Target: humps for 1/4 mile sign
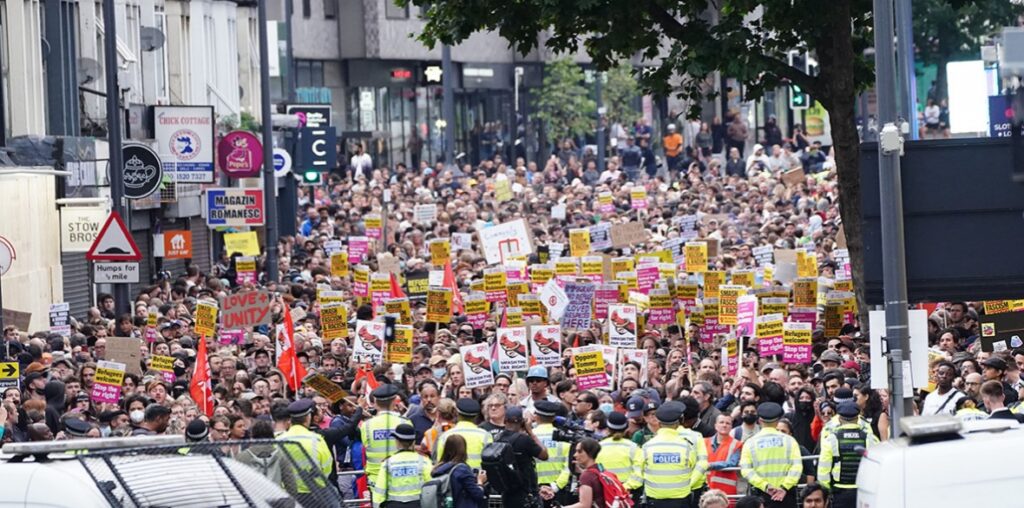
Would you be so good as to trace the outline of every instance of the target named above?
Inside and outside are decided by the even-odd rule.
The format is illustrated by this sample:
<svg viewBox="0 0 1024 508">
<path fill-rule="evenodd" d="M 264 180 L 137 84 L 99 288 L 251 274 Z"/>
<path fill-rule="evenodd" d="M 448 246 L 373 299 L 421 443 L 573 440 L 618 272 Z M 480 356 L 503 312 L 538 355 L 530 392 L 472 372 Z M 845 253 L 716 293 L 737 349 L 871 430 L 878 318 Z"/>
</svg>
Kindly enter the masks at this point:
<svg viewBox="0 0 1024 508">
<path fill-rule="evenodd" d="M 206 190 L 205 211 L 208 226 L 212 227 L 221 226 L 260 226 L 264 224 L 264 195 L 261 189 L 221 188 L 212 188 Z"/>
</svg>

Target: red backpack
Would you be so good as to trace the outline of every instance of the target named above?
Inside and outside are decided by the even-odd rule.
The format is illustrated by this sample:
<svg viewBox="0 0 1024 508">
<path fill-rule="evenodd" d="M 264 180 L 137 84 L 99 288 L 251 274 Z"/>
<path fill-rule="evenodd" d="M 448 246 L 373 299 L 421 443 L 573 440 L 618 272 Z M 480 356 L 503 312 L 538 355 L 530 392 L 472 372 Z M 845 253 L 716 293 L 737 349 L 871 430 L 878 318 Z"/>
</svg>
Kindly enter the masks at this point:
<svg viewBox="0 0 1024 508">
<path fill-rule="evenodd" d="M 602 485 L 604 501 L 607 508 L 632 508 L 634 504 L 632 497 L 622 484 L 615 473 L 605 470 L 603 466 L 598 465 L 598 476 Z"/>
</svg>

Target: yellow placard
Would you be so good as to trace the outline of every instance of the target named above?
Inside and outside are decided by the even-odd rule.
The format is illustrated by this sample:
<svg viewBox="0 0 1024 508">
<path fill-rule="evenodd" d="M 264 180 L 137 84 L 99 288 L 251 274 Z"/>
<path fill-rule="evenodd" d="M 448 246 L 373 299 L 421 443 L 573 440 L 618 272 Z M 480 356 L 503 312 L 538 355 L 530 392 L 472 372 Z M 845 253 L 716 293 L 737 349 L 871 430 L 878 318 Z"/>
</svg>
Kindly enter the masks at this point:
<svg viewBox="0 0 1024 508">
<path fill-rule="evenodd" d="M 577 377 L 581 377 L 605 373 L 605 365 L 603 352 L 599 350 L 597 351 L 579 352 L 575 352 L 573 356 L 573 363 L 576 370 Z"/>
<path fill-rule="evenodd" d="M 744 270 L 742 271 L 737 271 L 732 273 L 732 284 L 744 286 L 748 288 L 754 288 L 755 276 L 754 271 Z"/>
<path fill-rule="evenodd" d="M 255 258 L 251 257 L 240 257 L 236 259 L 236 272 L 240 273 L 251 272 L 256 272 L 256 262 Z"/>
<path fill-rule="evenodd" d="M 229 256 L 234 253 L 238 253 L 244 256 L 259 256 L 261 253 L 258 238 L 255 231 L 247 231 L 249 232 L 227 233 L 223 236 L 226 252 Z"/>
<path fill-rule="evenodd" d="M 399 317 L 399 323 L 407 325 L 412 325 L 412 320 L 410 302 L 408 298 L 397 298 L 384 301 L 384 312 L 387 314 L 397 314 Z"/>
<path fill-rule="evenodd" d="M 764 338 L 781 336 L 783 335 L 784 321 L 781 319 L 778 320 L 764 321 L 758 321 L 756 324 L 756 335 L 759 340 Z"/>
<path fill-rule="evenodd" d="M 581 272 L 583 276 L 599 275 L 603 275 L 604 271 L 604 258 L 597 256 L 588 256 L 582 258 L 581 266 L 582 266 Z"/>
<path fill-rule="evenodd" d="M 689 312 L 689 318 L 690 324 L 697 326 L 704 326 L 705 323 L 706 309 L 705 307 L 697 307 Z M 714 310 L 716 311 L 715 315 L 717 315 L 717 308 Z"/>
<path fill-rule="evenodd" d="M 151 367 L 152 369 L 165 372 L 173 372 L 174 368 L 174 364 L 175 358 L 168 356 L 154 355 L 152 358 Z"/>
<path fill-rule="evenodd" d="M 502 269 L 498 269 L 485 272 L 484 275 L 484 291 L 502 291 L 508 289 L 507 278 L 507 273 Z"/>
<path fill-rule="evenodd" d="M 371 293 L 390 293 L 391 289 L 390 274 L 386 273 L 372 273 L 370 281 L 370 289 Z"/>
<path fill-rule="evenodd" d="M 150 312 L 147 316 L 147 326 L 153 328 L 157 327 L 158 321 L 158 317 L 159 319 L 158 313 L 154 312 Z"/>
<path fill-rule="evenodd" d="M 983 301 L 984 315 L 991 315 L 1011 312 L 1010 300 L 999 300 L 997 301 Z"/>
<path fill-rule="evenodd" d="M 578 228 L 580 229 L 571 229 L 569 232 L 570 255 L 576 257 L 581 257 L 590 252 L 590 234 L 588 229 Z"/>
<path fill-rule="evenodd" d="M 510 327 L 514 327 L 523 326 L 523 312 L 522 308 L 518 307 L 508 307 L 505 311 L 506 322 L 505 326 Z"/>
<path fill-rule="evenodd" d="M 758 308 L 760 315 L 765 315 L 778 313 L 783 315 L 784 317 L 788 316 L 788 298 L 765 297 L 767 298 L 760 298 Z"/>
<path fill-rule="evenodd" d="M 125 371 L 104 367 L 99 367 L 95 369 L 94 382 L 108 385 L 121 386 L 123 382 Z"/>
<path fill-rule="evenodd" d="M 545 265 L 534 265 L 530 267 L 530 280 L 532 284 L 542 285 L 552 278 L 554 275 L 554 269 Z"/>
<path fill-rule="evenodd" d="M 331 275 L 337 277 L 347 277 L 349 273 L 349 268 L 348 253 L 344 251 L 340 251 L 332 254 L 330 260 Z"/>
<path fill-rule="evenodd" d="M 322 374 L 318 373 L 309 376 L 303 380 L 304 384 L 308 385 L 333 404 L 338 402 L 349 394 L 338 385 Z"/>
<path fill-rule="evenodd" d="M 813 308 L 817 306 L 817 291 L 818 282 L 816 278 L 805 278 L 793 281 L 793 298 L 795 306 L 801 308 Z"/>
<path fill-rule="evenodd" d="M 738 285 L 725 285 L 720 287 L 719 308 L 719 324 L 726 325 L 738 325 L 738 298 L 746 293 L 746 288 Z"/>
<path fill-rule="evenodd" d="M 650 291 L 649 296 L 650 307 L 653 309 L 668 309 L 672 308 L 673 304 L 671 296 L 666 292 L 655 291 Z"/>
<path fill-rule="evenodd" d="M 840 333 L 843 323 L 843 307 L 841 303 L 835 302 L 830 302 L 825 305 L 824 312 L 825 333 L 826 337 L 837 337 Z"/>
<path fill-rule="evenodd" d="M 449 239 L 445 238 L 446 239 L 437 239 L 429 243 L 431 257 L 431 261 L 434 266 L 443 266 L 451 259 L 451 245 Z"/>
<path fill-rule="evenodd" d="M 704 292 L 703 294 L 704 298 L 719 298 L 719 287 L 725 283 L 726 272 L 722 271 L 709 271 L 704 274 Z"/>
<path fill-rule="evenodd" d="M 683 300 L 696 300 L 698 296 L 698 292 L 699 288 L 697 284 L 682 284 L 677 286 L 676 292 L 677 290 L 676 298 Z"/>
<path fill-rule="evenodd" d="M 519 297 L 518 303 L 524 315 L 540 316 L 543 318 L 547 315 L 540 299 L 535 297 L 529 298 Z"/>
<path fill-rule="evenodd" d="M 412 326 L 408 325 L 396 325 L 394 332 L 394 340 L 388 343 L 386 347 L 386 361 L 393 363 L 398 363 L 404 364 L 412 362 L 412 354 L 414 346 L 414 331 Z"/>
<path fill-rule="evenodd" d="M 562 258 L 555 262 L 555 274 L 561 276 L 573 276 L 578 275 L 579 265 L 578 267 L 577 259 L 573 258 Z"/>
<path fill-rule="evenodd" d="M 818 277 L 818 268 L 816 254 L 807 252 L 803 250 L 797 250 L 797 278 Z"/>
<path fill-rule="evenodd" d="M 345 301 L 344 294 L 342 291 L 336 291 L 324 289 L 318 289 L 317 298 L 321 305 L 321 306 L 332 303 L 341 303 Z"/>
<path fill-rule="evenodd" d="M 500 203 L 512 200 L 513 198 L 510 181 L 506 178 L 497 178 L 495 181 L 495 186 L 494 188 L 496 201 Z"/>
<path fill-rule="evenodd" d="M 378 214 L 372 214 L 364 217 L 364 221 L 365 229 L 370 230 L 382 230 L 382 217 Z"/>
<path fill-rule="evenodd" d="M 467 299 L 464 302 L 465 313 L 468 315 L 475 314 L 486 314 L 489 310 L 489 302 L 482 298 Z"/>
<path fill-rule="evenodd" d="M 201 302 L 197 304 L 195 311 L 195 322 L 194 327 L 197 332 L 208 337 L 213 337 L 216 331 L 218 308 L 215 304 Z"/>
<path fill-rule="evenodd" d="M 686 271 L 690 273 L 702 273 L 708 271 L 708 250 L 706 242 L 687 242 L 684 247 L 684 254 L 686 266 Z"/>
<path fill-rule="evenodd" d="M 450 289 L 446 288 L 430 288 L 427 293 L 426 310 L 426 320 L 429 322 L 442 323 L 446 323 L 450 322 L 452 311 L 452 294 Z"/>
<path fill-rule="evenodd" d="M 611 273 L 616 274 L 623 272 L 630 272 L 634 270 L 636 265 L 635 260 L 629 257 L 619 257 L 611 259 Z"/>
<path fill-rule="evenodd" d="M 348 337 L 348 325 L 347 308 L 341 303 L 331 303 L 326 305 L 321 305 L 321 330 L 324 341 L 328 341 Z"/>
</svg>

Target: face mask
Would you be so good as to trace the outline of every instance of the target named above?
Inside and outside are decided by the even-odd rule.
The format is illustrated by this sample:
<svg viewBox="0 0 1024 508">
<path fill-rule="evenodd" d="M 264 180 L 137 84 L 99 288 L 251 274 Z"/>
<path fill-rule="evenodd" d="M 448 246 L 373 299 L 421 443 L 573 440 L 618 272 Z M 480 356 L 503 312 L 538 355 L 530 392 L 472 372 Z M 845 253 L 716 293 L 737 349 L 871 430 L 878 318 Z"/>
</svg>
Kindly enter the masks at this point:
<svg viewBox="0 0 1024 508">
<path fill-rule="evenodd" d="M 434 377 L 439 379 L 444 377 L 444 376 L 447 372 L 445 368 L 432 368 L 432 373 Z"/>
<path fill-rule="evenodd" d="M 604 403 L 599 405 L 599 410 L 607 416 L 608 415 L 612 412 L 613 412 L 614 407 L 612 403 Z"/>
<path fill-rule="evenodd" d="M 757 415 L 751 414 L 743 414 L 742 419 L 743 423 L 749 425 L 756 423 L 758 418 Z"/>
<path fill-rule="evenodd" d="M 812 402 L 798 401 L 795 406 L 798 411 L 802 413 L 808 413 L 813 411 L 813 407 Z"/>
<path fill-rule="evenodd" d="M 137 424 L 142 422 L 144 419 L 144 411 L 140 410 L 135 410 L 130 412 L 130 418 L 132 422 Z"/>
</svg>

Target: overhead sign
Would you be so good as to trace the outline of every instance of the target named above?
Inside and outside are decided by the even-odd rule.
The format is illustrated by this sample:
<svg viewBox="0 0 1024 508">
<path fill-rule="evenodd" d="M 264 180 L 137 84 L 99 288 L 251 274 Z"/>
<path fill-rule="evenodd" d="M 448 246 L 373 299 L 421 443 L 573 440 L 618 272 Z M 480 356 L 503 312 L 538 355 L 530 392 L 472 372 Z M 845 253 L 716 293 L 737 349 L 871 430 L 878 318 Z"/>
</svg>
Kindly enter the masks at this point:
<svg viewBox="0 0 1024 508">
<path fill-rule="evenodd" d="M 7 273 L 16 257 L 16 251 L 10 241 L 3 237 L 0 237 L 0 275 L 3 275 Z"/>
<path fill-rule="evenodd" d="M 300 130 L 300 164 L 302 169 L 307 171 L 328 172 L 337 166 L 337 133 L 333 127 L 327 125 L 320 128 L 304 128 Z"/>
<path fill-rule="evenodd" d="M 308 127 L 309 128 L 317 128 L 324 127 L 331 124 L 331 105 L 303 105 L 298 104 L 294 105 L 288 105 L 285 112 L 290 115 L 297 115 L 300 128 Z"/>
<path fill-rule="evenodd" d="M 146 145 L 138 143 L 126 143 L 123 148 L 123 166 L 122 171 L 125 197 L 129 199 L 141 199 L 149 196 L 158 190 L 162 182 L 162 163 L 155 150 Z"/>
<path fill-rule="evenodd" d="M 137 261 L 141 260 L 141 254 L 131 235 L 117 211 L 112 211 L 86 254 L 86 259 L 92 261 Z"/>
<path fill-rule="evenodd" d="M 97 236 L 109 212 L 101 207 L 70 207 L 66 206 L 61 208 L 61 246 L 62 252 L 87 252 Z"/>
<path fill-rule="evenodd" d="M 154 106 L 154 132 L 160 157 L 163 162 L 163 170 L 174 182 L 201 183 L 214 183 L 214 111 L 212 106 Z"/>
<path fill-rule="evenodd" d="M 223 188 L 212 188 L 206 190 L 207 198 L 205 202 L 206 219 L 209 226 L 260 226 L 264 224 L 264 198 L 263 189 Z"/>
<path fill-rule="evenodd" d="M 273 164 L 275 177 L 284 177 L 291 171 L 292 165 L 292 158 L 288 151 L 282 148 L 274 148 L 273 153 Z"/>
<path fill-rule="evenodd" d="M 139 283 L 139 263 L 135 262 L 113 263 L 115 262 L 102 262 L 94 264 L 94 283 L 109 283 L 113 284 L 124 283 Z"/>
<path fill-rule="evenodd" d="M 174 230 L 172 231 L 167 231 L 163 234 L 164 248 L 164 259 L 192 259 L 192 233 L 188 230 Z"/>
<path fill-rule="evenodd" d="M 222 172 L 230 178 L 248 178 L 258 176 L 263 164 L 263 153 L 261 141 L 252 133 L 247 131 L 232 131 L 222 138 L 217 147 L 218 164 Z"/>
</svg>

